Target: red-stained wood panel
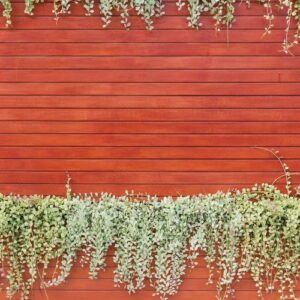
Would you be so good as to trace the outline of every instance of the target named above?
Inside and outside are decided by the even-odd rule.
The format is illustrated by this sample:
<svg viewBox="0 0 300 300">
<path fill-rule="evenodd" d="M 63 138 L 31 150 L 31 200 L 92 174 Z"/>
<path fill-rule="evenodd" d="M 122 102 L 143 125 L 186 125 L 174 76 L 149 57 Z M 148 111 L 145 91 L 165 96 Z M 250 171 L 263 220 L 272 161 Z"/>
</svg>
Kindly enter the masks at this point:
<svg viewBox="0 0 300 300">
<path fill-rule="evenodd" d="M 65 43 L 53 43 L 49 42 L 39 43 L 29 42 L 23 43 L 13 42 L 0 44 L 0 54 L 5 56 L 14 55 L 30 56 L 34 55 L 59 56 L 69 57 L 78 55 L 82 57 L 91 56 L 162 56 L 166 57 L 175 56 L 203 56 L 207 55 L 214 56 L 265 56 L 272 54 L 272 56 L 280 56 L 284 59 L 286 56 L 282 51 L 278 51 L 281 47 L 280 42 L 276 43 L 265 43 L 258 41 L 251 43 L 235 43 L 231 42 L 224 47 L 224 43 L 205 43 L 201 40 L 196 40 L 189 43 L 161 43 L 156 42 L 150 43 L 123 43 L 117 42 L 113 44 L 107 43 L 77 43 L 73 42 Z M 296 55 L 300 53 L 300 48 L 295 48 L 292 52 Z M 277 60 L 277 66 L 283 63 Z M 246 69 L 245 71 L 250 71 Z"/>
<path fill-rule="evenodd" d="M 284 84 L 280 83 L 222 83 L 222 89 L 219 88 L 221 84 L 217 83 L 176 83 L 176 85 L 169 83 L 77 83 L 76 85 L 73 83 L 2 83 L 0 87 L 0 93 L 7 95 L 22 95 L 30 93 L 34 95 L 39 95 L 44 93 L 48 95 L 68 95 L 75 93 L 78 95 L 121 95 L 125 94 L 130 95 L 213 95 L 268 95 L 272 94 L 277 95 L 298 95 L 300 92 L 300 87 L 298 83 L 288 83 Z"/>
<path fill-rule="evenodd" d="M 72 176 L 72 187 L 75 192 L 112 192 L 120 195 L 126 190 L 164 195 L 196 194 L 251 186 L 255 183 L 271 182 L 281 174 L 280 166 L 269 153 L 256 149 L 255 146 L 275 148 L 280 151 L 293 171 L 300 171 L 300 47 L 294 47 L 293 55 L 285 55 L 281 50 L 281 42 L 284 37 L 285 17 L 282 11 L 276 11 L 275 27 L 271 35 L 262 37 L 265 25 L 263 7 L 254 3 L 250 9 L 245 5 L 236 5 L 237 20 L 229 34 L 225 30 L 217 34 L 213 29 L 213 20 L 207 15 L 203 16 L 204 28 L 198 31 L 187 28 L 187 7 L 178 13 L 174 0 L 166 2 L 166 15 L 155 21 L 156 29 L 151 32 L 144 30 L 144 23 L 132 12 L 132 31 L 124 31 L 116 14 L 109 29 L 102 29 L 100 16 L 85 17 L 81 5 L 73 5 L 72 14 L 55 22 L 52 15 L 53 1 L 37 5 L 34 17 L 24 16 L 24 5 L 21 0 L 13 0 L 13 29 L 6 30 L 2 19 L 0 33 L 0 191 L 5 193 L 65 195 L 66 171 Z M 63 285 L 49 290 L 46 294 L 35 284 L 32 300 L 83 300 L 106 299 L 116 300 L 153 299 L 151 288 L 129 296 L 124 290 L 113 286 L 113 262 L 110 251 L 107 270 L 95 281 L 88 280 L 88 269 L 76 265 L 68 281 Z M 202 256 L 197 268 L 188 272 L 178 294 L 170 299 L 179 300 L 215 300 L 215 286 L 206 285 L 207 270 Z M 236 285 L 236 299 L 257 299 L 254 285 L 247 273 L 246 279 Z M 265 295 L 267 300 L 278 299 L 278 295 Z M 300 177 L 294 177 L 293 184 L 300 184 Z M 54 272 L 54 265 L 50 264 L 49 277 Z M 279 181 L 279 187 L 284 189 L 284 181 Z"/>
<path fill-rule="evenodd" d="M 19 69 L 14 70 L 7 70 L 0 74 L 0 82 L 28 82 L 28 76 L 35 82 L 63 82 L 70 83 L 90 82 L 97 83 L 104 82 L 127 83 L 130 77 L 130 82 L 136 82 L 149 83 L 153 82 L 170 83 L 181 82 L 190 83 L 196 83 L 200 81 L 207 83 L 224 83 L 224 78 L 226 78 L 226 83 L 234 82 L 241 83 L 257 83 L 261 82 L 266 83 L 298 82 L 300 78 L 300 71 L 297 69 L 293 70 L 275 69 L 270 72 L 265 72 L 265 70 L 236 70 L 233 74 L 232 70 L 181 70 L 179 78 L 177 73 L 172 70 L 86 70 L 58 70 L 47 70 L 47 71 L 39 69 L 35 70 Z"/>
<path fill-rule="evenodd" d="M 23 108 L 4 108 L 0 110 L 0 121 L 19 121 L 23 120 L 30 121 L 81 121 L 117 121 L 121 122 L 128 121 L 133 121 L 146 122 L 153 121 L 168 122 L 172 121 L 191 122 L 207 122 L 212 121 L 216 122 L 235 121 L 240 122 L 259 121 L 263 122 L 270 121 L 291 122 L 299 120 L 300 108 L 288 109 L 255 109 L 251 108 L 245 109 L 224 109 L 220 108 L 212 109 L 187 109 L 169 108 L 171 109 L 154 108 L 148 109 L 144 108 L 120 109 L 116 108 L 112 109 L 107 108 L 105 109 L 85 108 L 73 109 L 53 109 L 49 108 L 45 109 Z M 174 126 L 178 124 L 177 122 Z"/>
<path fill-rule="evenodd" d="M 52 121 L 50 128 L 47 120 L 23 121 L 16 120 L 14 123 L 9 120 L 0 121 L 2 129 L 2 133 L 7 133 L 11 134 L 20 133 L 41 133 L 50 134 L 61 133 L 65 134 L 69 133 L 102 134 L 115 134 L 119 133 L 126 134 L 183 134 L 243 134 L 254 134 L 258 132 L 269 134 L 281 134 L 285 133 L 300 134 L 300 128 L 297 121 L 280 121 L 275 123 L 271 121 L 245 122 L 234 121 L 214 122 L 210 121 L 206 122 L 191 122 L 177 121 L 176 125 L 171 121 L 150 121 L 146 122 L 140 121 L 125 121 L 121 122 L 115 121 L 100 122 L 94 121 L 73 121 L 65 122 L 64 120 L 58 121 Z"/>
<path fill-rule="evenodd" d="M 0 60 L 0 66 L 3 70 L 10 69 L 42 69 L 46 72 L 53 69 L 60 70 L 60 69 L 89 70 L 114 70 L 118 69 L 127 70 L 144 70 L 145 73 L 148 70 L 174 70 L 180 78 L 179 70 L 196 70 L 225 69 L 229 70 L 244 69 L 262 69 L 271 72 L 275 69 L 285 69 L 287 70 L 299 68 L 300 60 L 299 56 L 294 57 L 290 56 L 270 56 L 266 57 L 256 56 L 213 56 L 170 56 L 131 56 L 84 56 L 50 56 L 44 57 L 41 51 L 41 55 L 27 56 L 11 56 L 5 57 L 5 60 Z M 82 32 L 80 36 L 88 36 L 89 33 Z M 198 95 L 203 95 L 200 89 Z M 65 41 L 65 34 L 61 36 Z M 7 37 L 0 37 L 1 40 Z M 278 83 L 281 83 L 279 76 Z M 236 95 L 233 92 L 229 95 Z M 163 36 L 168 36 L 167 32 Z M 238 35 L 241 36 L 241 31 Z M 130 79 L 130 74 L 127 78 Z M 33 36 L 35 38 L 35 31 Z"/>
<path fill-rule="evenodd" d="M 1 108 L 70 108 L 68 109 L 78 108 L 82 109 L 84 108 L 91 109 L 100 108 L 104 109 L 111 108 L 120 108 L 124 109 L 133 108 L 153 108 L 157 109 L 168 108 L 178 108 L 183 109 L 192 108 L 211 109 L 213 108 L 218 110 L 223 109 L 248 109 L 258 108 L 287 109 L 300 109 L 300 99 L 299 95 L 293 96 L 288 96 L 284 95 L 280 96 L 271 95 L 265 96 L 251 96 L 247 95 L 243 96 L 236 95 L 222 96 L 213 96 L 209 95 L 203 96 L 199 95 L 195 96 L 179 96 L 175 95 L 169 96 L 148 96 L 144 95 L 140 96 L 131 96 L 125 95 L 113 96 L 109 95 L 101 96 L 79 96 L 75 94 L 70 96 L 66 95 L 63 96 L 59 95 L 48 96 L 43 94 L 38 96 L 30 95 L 20 95 L 16 96 L 10 95 L 0 95 Z M 5 117 L 10 118 L 10 116 Z"/>
</svg>

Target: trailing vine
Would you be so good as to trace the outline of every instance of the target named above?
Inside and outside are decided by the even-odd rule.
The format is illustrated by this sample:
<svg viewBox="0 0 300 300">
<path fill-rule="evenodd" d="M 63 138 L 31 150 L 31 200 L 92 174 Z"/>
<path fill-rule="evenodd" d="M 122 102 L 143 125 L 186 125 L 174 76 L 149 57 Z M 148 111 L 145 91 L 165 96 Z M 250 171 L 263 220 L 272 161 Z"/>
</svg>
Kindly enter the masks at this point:
<svg viewBox="0 0 300 300">
<path fill-rule="evenodd" d="M 299 43 L 300 35 L 300 0 L 296 0 L 295 2 L 291 2 L 287 0 L 282 1 L 284 2 L 280 2 L 281 7 L 284 6 L 287 8 L 286 22 L 285 37 L 283 44 L 283 49 L 286 53 L 290 53 L 290 48 Z M 290 30 L 292 23 L 296 23 L 296 28 L 293 34 L 292 32 L 291 34 Z M 292 35 L 292 38 L 290 38 L 290 35 Z"/>
<path fill-rule="evenodd" d="M 232 27 L 235 20 L 235 6 L 236 0 L 210 0 L 206 1 L 200 0 L 187 0 L 188 10 L 190 15 L 187 18 L 189 26 L 196 29 L 202 28 L 201 15 L 209 13 L 215 21 L 215 29 L 219 32 L 223 26 L 228 29 Z M 264 30 L 264 34 L 270 34 L 274 26 L 274 22 L 275 16 L 272 8 L 275 7 L 285 11 L 286 15 L 285 37 L 282 45 L 284 53 L 290 53 L 290 48 L 299 43 L 300 35 L 300 0 L 278 0 L 278 3 L 275 3 L 270 0 L 259 0 L 256 2 L 262 4 L 265 9 L 264 19 L 267 21 Z M 185 5 L 185 0 L 178 0 L 177 3 L 178 9 L 181 10 Z M 251 0 L 246 0 L 247 5 L 251 7 Z M 293 23 L 296 27 L 294 31 L 290 30 Z"/>
<path fill-rule="evenodd" d="M 294 291 L 296 282 L 300 275 L 300 210 L 299 193 L 291 187 L 291 173 L 279 154 L 275 150 L 262 148 L 278 158 L 283 169 L 287 192 L 282 192 L 272 184 L 262 184 L 244 189 L 205 195 L 166 197 L 160 199 L 154 196 L 128 194 L 118 197 L 107 193 L 76 195 L 71 194 L 69 177 L 66 197 L 40 196 L 0 195 L 0 256 L 1 264 L 0 273 L 9 299 L 18 293 L 23 300 L 29 299 L 31 290 L 36 280 L 40 280 L 42 289 L 58 285 L 67 280 L 76 261 L 83 265 L 89 265 L 89 278 L 96 279 L 101 270 L 105 269 L 108 250 L 113 246 L 115 263 L 114 280 L 116 285 L 125 287 L 129 293 L 133 293 L 145 287 L 146 282 L 150 282 L 155 294 L 164 300 L 177 293 L 187 269 L 196 267 L 199 254 L 205 253 L 205 260 L 209 269 L 208 284 L 216 280 L 217 292 L 217 299 L 227 299 L 234 295 L 234 283 L 241 281 L 246 274 L 250 274 L 257 288 L 257 292 L 260 297 L 269 292 L 278 291 L 281 300 L 288 299 L 296 299 Z M 47 270 L 50 262 L 54 262 L 56 267 L 50 279 Z M 277 177 L 276 182 L 283 177 Z"/>
<path fill-rule="evenodd" d="M 9 27 L 11 24 L 11 20 L 12 6 L 10 0 L 0 0 L 1 5 L 2 3 L 3 9 L 2 14 L 6 21 L 6 27 Z"/>
<path fill-rule="evenodd" d="M 144 21 L 145 25 L 148 30 L 154 29 L 154 19 L 164 14 L 164 5 L 162 0 L 100 0 L 98 5 L 104 27 L 108 27 L 112 20 L 113 13 L 116 11 L 120 13 L 122 23 L 125 29 L 129 29 L 131 25 L 129 13 L 133 8 Z M 224 26 L 227 30 L 232 27 L 235 21 L 235 10 L 236 0 L 177 0 L 177 6 L 180 11 L 186 4 L 190 15 L 187 18 L 188 26 L 197 29 L 201 28 L 203 24 L 201 20 L 204 14 L 210 14 L 214 20 L 216 31 L 220 31 Z M 284 39 L 282 45 L 284 53 L 291 53 L 291 48 L 295 45 L 299 43 L 300 35 L 300 0 L 276 0 L 277 2 L 269 0 L 258 0 L 256 3 L 262 4 L 265 9 L 264 18 L 266 22 L 264 30 L 264 34 L 270 34 L 274 26 L 274 8 L 284 11 L 286 22 Z M 87 17 L 95 13 L 95 0 L 53 0 L 53 12 L 56 20 L 63 15 L 71 13 L 71 8 L 72 4 L 82 4 L 85 9 Z M 11 26 L 11 18 L 12 8 L 10 0 L 0 0 L 3 7 L 3 15 L 6 20 L 6 27 Z M 29 15 L 33 15 L 35 6 L 44 0 L 25 0 L 25 13 Z M 249 7 L 251 6 L 251 0 L 244 0 Z"/>
</svg>

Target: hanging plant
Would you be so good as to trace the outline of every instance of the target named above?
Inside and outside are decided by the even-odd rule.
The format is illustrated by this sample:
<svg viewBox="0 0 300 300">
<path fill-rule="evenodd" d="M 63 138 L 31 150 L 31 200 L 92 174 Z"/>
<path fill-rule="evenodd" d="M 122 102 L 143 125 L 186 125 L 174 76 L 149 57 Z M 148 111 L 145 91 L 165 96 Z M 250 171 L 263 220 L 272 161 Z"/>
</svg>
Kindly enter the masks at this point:
<svg viewBox="0 0 300 300">
<path fill-rule="evenodd" d="M 153 18 L 162 16 L 164 14 L 162 0 L 100 0 L 99 9 L 103 23 L 103 27 L 107 27 L 111 23 L 111 19 L 114 11 L 120 12 L 121 22 L 125 29 L 129 29 L 131 25 L 129 18 L 129 10 L 135 9 L 137 14 L 143 19 L 146 27 L 149 31 L 153 29 Z M 53 12 L 57 21 L 61 15 L 71 14 L 71 8 L 72 4 L 82 4 L 85 9 L 87 17 L 91 15 L 95 12 L 95 4 L 94 0 L 82 0 L 84 1 L 76 0 L 53 0 Z M 11 23 L 11 5 L 10 0 L 0 0 L 4 8 L 3 15 L 6 19 L 6 24 L 8 27 Z M 25 13 L 29 15 L 33 15 L 35 5 L 44 1 L 36 0 L 25 0 Z"/>
<path fill-rule="evenodd" d="M 298 191 L 293 192 L 291 185 L 291 173 L 279 154 L 273 150 L 265 149 L 275 155 L 283 167 L 287 193 L 280 191 L 274 185 L 282 176 L 278 177 L 271 185 L 267 184 L 256 185 L 252 188 L 206 195 L 170 197 L 159 198 L 153 196 L 128 194 L 120 197 L 105 193 L 101 194 L 72 195 L 68 179 L 67 197 L 41 196 L 24 197 L 17 195 L 0 196 L 0 259 L 2 263 L 1 274 L 7 280 L 7 295 L 9 299 L 19 293 L 22 300 L 29 299 L 34 282 L 39 279 L 43 289 L 58 285 L 67 280 L 77 259 L 82 266 L 89 265 L 91 279 L 97 278 L 99 272 L 106 268 L 105 260 L 110 246 L 114 247 L 114 261 L 116 265 L 114 279 L 116 286 L 124 286 L 130 294 L 145 287 L 146 282 L 150 282 L 155 294 L 164 300 L 177 293 L 187 269 L 196 265 L 199 254 L 204 252 L 209 274 L 208 283 L 212 283 L 216 277 L 217 299 L 222 300 L 234 295 L 234 284 L 242 280 L 245 274 L 250 274 L 255 283 L 259 298 L 268 292 L 278 291 L 281 299 L 297 299 L 294 292 L 296 282 L 300 274 L 300 205 Z M 56 268 L 49 280 L 48 266 L 54 260 Z"/>
<path fill-rule="evenodd" d="M 201 15 L 209 13 L 215 21 L 215 29 L 219 32 L 223 26 L 227 29 L 231 28 L 235 20 L 235 0 L 210 0 L 206 1 L 200 0 L 187 0 L 189 15 L 187 18 L 188 22 L 188 26 L 197 29 L 202 28 Z M 290 53 L 290 48 L 299 43 L 300 35 L 300 0 L 278 0 L 278 3 L 275 3 L 270 0 L 259 0 L 258 3 L 262 4 L 265 9 L 264 19 L 266 19 L 265 34 L 270 34 L 274 26 L 273 22 L 275 17 L 273 11 L 273 6 L 279 7 L 281 10 L 285 10 L 286 14 L 286 21 L 285 36 L 282 47 L 285 53 Z M 185 5 L 185 0 L 178 0 L 176 4 L 180 11 Z M 293 31 L 291 31 L 291 24 L 295 24 L 297 28 Z M 246 4 L 250 7 L 250 0 L 246 0 Z"/>
<path fill-rule="evenodd" d="M 211 0 L 207 1 L 197 0 L 188 0 L 188 10 L 190 14 L 187 18 L 188 22 L 188 26 L 193 28 L 198 29 L 204 24 L 201 21 L 201 16 L 206 13 L 209 13 L 215 21 L 215 29 L 219 32 L 223 24 L 227 27 L 231 27 L 235 19 L 234 15 L 235 9 L 234 5 L 236 1 L 234 0 Z M 179 0 L 176 4 L 180 11 L 185 5 L 185 1 Z"/>
<path fill-rule="evenodd" d="M 295 0 L 294 2 L 289 0 L 285 0 L 281 2 L 280 3 L 280 7 L 286 7 L 287 10 L 286 21 L 285 38 L 283 44 L 283 49 L 285 53 L 289 53 L 290 52 L 290 48 L 299 43 L 300 37 L 300 0 Z M 296 24 L 296 29 L 292 33 L 290 29 L 292 23 Z M 291 35 L 292 37 L 289 36 Z"/>
<path fill-rule="evenodd" d="M 9 27 L 11 24 L 11 20 L 12 6 L 10 0 L 0 0 L 0 4 L 1 3 L 3 7 L 3 11 L 2 14 L 6 21 L 5 20 L 6 27 Z"/>
<path fill-rule="evenodd" d="M 125 29 L 129 29 L 131 25 L 129 15 L 130 10 L 135 9 L 136 13 L 144 20 L 145 25 L 148 30 L 154 29 L 153 19 L 164 15 L 164 5 L 161 0 L 100 0 L 99 9 L 103 23 L 103 27 L 109 26 L 114 11 L 120 12 L 121 22 Z M 232 27 L 235 20 L 235 8 L 236 0 L 186 0 L 189 12 L 188 21 L 188 26 L 198 29 L 202 26 L 201 17 L 205 14 L 210 14 L 215 22 L 215 28 L 218 32 L 224 27 L 228 29 Z M 270 34 L 274 26 L 273 22 L 275 17 L 273 11 L 274 5 L 281 10 L 285 11 L 286 19 L 285 36 L 283 42 L 283 51 L 290 54 L 290 49 L 299 42 L 300 34 L 300 0 L 277 0 L 277 3 L 270 0 L 258 0 L 259 3 L 263 5 L 265 9 L 264 17 L 266 21 L 265 34 Z M 63 15 L 71 13 L 71 5 L 81 3 L 86 11 L 86 15 L 89 16 L 96 12 L 94 8 L 95 4 L 94 0 L 53 0 L 53 11 L 56 20 Z M 3 7 L 3 15 L 6 20 L 7 28 L 11 23 L 11 15 L 12 9 L 10 0 L 0 0 Z M 33 15 L 35 5 L 44 1 L 40 0 L 25 0 L 25 13 L 29 15 Z M 177 8 L 180 10 L 185 6 L 185 0 L 177 0 Z M 250 0 L 246 0 L 246 4 L 250 6 Z M 291 27 L 295 25 L 295 30 Z"/>
</svg>

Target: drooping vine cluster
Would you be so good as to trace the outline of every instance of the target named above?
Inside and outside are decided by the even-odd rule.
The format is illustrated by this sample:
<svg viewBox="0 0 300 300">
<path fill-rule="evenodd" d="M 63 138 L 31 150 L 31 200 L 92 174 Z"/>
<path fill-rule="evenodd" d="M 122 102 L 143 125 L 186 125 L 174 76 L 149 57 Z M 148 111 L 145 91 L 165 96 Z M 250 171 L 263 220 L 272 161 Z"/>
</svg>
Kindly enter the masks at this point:
<svg viewBox="0 0 300 300">
<path fill-rule="evenodd" d="M 133 293 L 145 287 L 146 282 L 150 282 L 156 294 L 165 299 L 177 293 L 187 269 L 195 267 L 199 255 L 205 253 L 205 260 L 209 269 L 208 283 L 212 283 L 217 272 L 217 299 L 227 299 L 234 294 L 234 284 L 242 279 L 246 274 L 250 274 L 256 285 L 258 296 L 277 290 L 281 299 L 296 299 L 294 292 L 296 282 L 300 275 L 300 210 L 299 193 L 291 191 L 291 172 L 278 153 L 272 150 L 268 150 L 278 159 L 283 168 L 287 192 L 283 193 L 272 184 L 262 184 L 240 190 L 203 195 L 158 198 L 154 196 L 126 194 L 119 197 L 107 193 L 97 194 L 72 195 L 68 180 L 66 197 L 38 196 L 0 195 L 0 255 L 2 284 L 7 286 L 7 296 L 11 297 L 18 294 L 24 299 L 29 299 L 32 286 L 38 279 L 43 289 L 58 285 L 67 280 L 76 261 L 89 266 L 89 277 L 95 280 L 101 270 L 105 269 L 108 250 L 113 246 L 115 263 L 114 280 L 116 285 L 125 287 L 129 293 Z M 50 264 L 56 266 L 50 275 L 48 268 Z"/>
<path fill-rule="evenodd" d="M 219 32 L 223 26 L 228 29 L 232 27 L 235 21 L 235 8 L 236 0 L 211 0 L 207 1 L 199 0 L 187 0 L 189 14 L 188 18 L 188 26 L 198 29 L 202 26 L 201 17 L 205 14 L 209 13 L 215 21 L 215 29 Z M 286 54 L 290 52 L 290 48 L 299 43 L 300 35 L 300 0 L 278 0 L 278 3 L 268 0 L 259 0 L 256 2 L 262 4 L 265 9 L 264 19 L 267 21 L 264 30 L 265 34 L 270 34 L 274 26 L 273 22 L 275 18 L 274 12 L 274 8 L 278 8 L 286 13 L 286 18 L 285 37 L 283 43 L 283 50 Z M 179 11 L 185 6 L 185 0 L 178 0 L 177 4 Z M 251 4 L 251 0 L 245 0 L 249 8 Z"/>
<path fill-rule="evenodd" d="M 101 16 L 101 20 L 103 21 L 103 27 L 107 27 L 111 23 L 111 19 L 114 11 L 120 12 L 121 22 L 126 29 L 130 28 L 131 24 L 129 20 L 129 10 L 135 9 L 136 13 L 143 19 L 146 27 L 149 31 L 153 29 L 153 18 L 162 16 L 164 14 L 162 0 L 130 0 L 132 1 L 124 0 L 100 0 L 98 5 Z M 57 21 L 60 16 L 71 14 L 71 8 L 72 4 L 82 4 L 85 10 L 85 14 L 88 16 L 92 15 L 95 11 L 95 0 L 53 0 L 53 12 Z M 12 6 L 10 0 L 0 0 L 3 7 L 3 13 L 2 13 L 6 20 L 6 25 L 8 28 L 11 24 L 11 18 Z M 25 0 L 25 13 L 29 15 L 33 15 L 35 6 L 44 1 L 36 0 Z"/>
<path fill-rule="evenodd" d="M 180 197 L 174 199 L 167 197 L 160 200 L 152 196 L 139 201 L 128 196 L 118 197 L 104 193 L 97 197 L 93 196 L 73 197 L 69 200 L 55 197 L 37 197 L 1 196 L 0 207 L 1 220 L 0 227 L 0 256 L 3 263 L 3 269 L 8 281 L 7 295 L 10 297 L 17 293 L 21 293 L 21 299 L 27 299 L 35 281 L 40 278 L 43 289 L 66 281 L 75 261 L 80 259 L 82 265 L 89 264 L 91 279 L 96 278 L 100 270 L 105 269 L 105 260 L 109 247 L 115 245 L 114 261 L 116 265 L 115 274 L 115 283 L 119 286 L 125 286 L 130 293 L 141 290 L 149 279 L 157 295 L 164 299 L 177 292 L 187 267 L 195 265 L 200 252 L 206 252 L 205 260 L 213 276 L 214 269 L 219 270 L 220 276 L 217 283 L 218 299 L 225 299 L 231 295 L 234 283 L 241 280 L 246 273 L 250 273 L 256 284 L 260 297 L 263 293 L 278 289 L 282 299 L 294 299 L 294 284 L 300 273 L 300 204 L 297 198 L 282 193 L 271 185 L 263 184 L 252 188 L 230 193 Z M 56 260 L 56 270 L 51 279 L 45 277 L 49 263 Z M 79 257 L 78 252 L 84 253 Z"/>
<path fill-rule="evenodd" d="M 153 23 L 154 18 L 164 15 L 164 5 L 162 0 L 100 0 L 98 5 L 103 23 L 103 27 L 107 27 L 111 22 L 114 11 L 120 12 L 121 22 L 126 29 L 129 29 L 131 25 L 129 18 L 129 13 L 133 8 L 139 16 L 144 20 L 146 28 L 151 31 L 154 28 Z M 189 12 L 188 21 L 188 26 L 198 29 L 202 26 L 201 17 L 205 14 L 211 15 L 215 22 L 215 28 L 218 32 L 224 27 L 228 29 L 232 27 L 235 21 L 235 10 L 236 0 L 178 0 L 177 4 L 179 11 L 183 8 L 187 1 L 187 7 Z M 274 25 L 274 10 L 281 10 L 285 12 L 286 19 L 285 36 L 283 42 L 283 51 L 290 54 L 290 48 L 299 43 L 300 35 L 300 0 L 276 0 L 276 2 L 269 0 L 259 0 L 256 2 L 263 5 L 265 9 L 264 19 L 267 21 L 264 30 L 266 34 L 270 34 Z M 53 10 L 56 20 L 63 15 L 71 13 L 71 5 L 75 3 L 79 3 L 83 5 L 88 16 L 94 13 L 96 4 L 94 0 L 53 0 Z M 3 7 L 3 15 L 6 20 L 6 25 L 10 27 L 12 9 L 11 0 L 0 0 Z M 33 15 L 35 5 L 44 1 L 36 0 L 25 0 L 25 13 L 29 15 Z M 249 7 L 251 0 L 245 0 L 246 3 Z"/>
<path fill-rule="evenodd" d="M 285 34 L 285 38 L 283 44 L 283 50 L 287 53 L 288 53 L 290 48 L 299 43 L 300 37 L 300 1 L 296 0 L 295 2 L 291 2 L 287 0 L 283 0 L 285 1 L 280 2 L 280 7 L 284 7 L 287 8 L 286 23 Z M 291 32 L 291 28 L 292 24 L 295 24 L 296 28 L 295 30 Z"/>
</svg>

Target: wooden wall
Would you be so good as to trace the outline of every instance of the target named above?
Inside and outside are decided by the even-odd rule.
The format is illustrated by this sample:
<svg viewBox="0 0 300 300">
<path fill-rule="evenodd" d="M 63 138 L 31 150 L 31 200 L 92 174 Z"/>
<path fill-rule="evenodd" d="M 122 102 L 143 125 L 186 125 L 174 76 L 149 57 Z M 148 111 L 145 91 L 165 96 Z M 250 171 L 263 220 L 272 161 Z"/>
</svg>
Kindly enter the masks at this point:
<svg viewBox="0 0 300 300">
<path fill-rule="evenodd" d="M 156 30 L 148 33 L 138 18 L 132 17 L 132 30 L 126 33 L 119 24 L 119 17 L 115 17 L 109 29 L 102 30 L 99 16 L 84 17 L 83 9 L 75 5 L 72 15 L 61 19 L 56 25 L 51 14 L 52 4 L 48 2 L 36 8 L 36 17 L 24 17 L 22 3 L 14 3 L 13 29 L 0 29 L 0 190 L 5 193 L 13 192 L 25 194 L 41 193 L 65 194 L 66 170 L 72 177 L 73 189 L 78 192 L 107 191 L 119 194 L 126 190 L 171 195 L 210 192 L 251 185 L 256 182 L 269 182 L 280 174 L 280 165 L 268 153 L 252 148 L 256 146 L 273 147 L 281 151 L 293 171 L 300 170 L 300 122 L 300 47 L 294 49 L 294 56 L 288 56 L 280 52 L 285 18 L 278 15 L 273 34 L 262 39 L 264 24 L 262 7 L 254 4 L 251 10 L 242 5 L 237 5 L 238 18 L 233 30 L 229 32 L 229 44 L 226 31 L 216 34 L 211 18 L 204 17 L 204 30 L 187 30 L 186 11 L 178 13 L 173 0 L 166 4 L 166 16 L 156 21 Z M 50 300 L 83 300 L 106 299 L 116 300 L 153 299 L 150 289 L 129 297 L 124 291 L 113 287 L 111 265 L 100 281 L 87 281 L 87 270 L 76 269 L 68 283 L 47 293 Z M 215 299 L 214 288 L 204 284 L 207 273 L 203 261 L 198 268 L 188 275 L 180 293 L 173 300 Z M 256 299 L 253 282 L 245 280 L 238 286 L 237 299 Z M 46 299 L 44 292 L 34 291 L 34 300 Z M 265 299 L 278 299 L 273 296 Z"/>
</svg>

